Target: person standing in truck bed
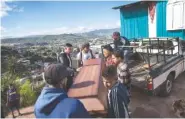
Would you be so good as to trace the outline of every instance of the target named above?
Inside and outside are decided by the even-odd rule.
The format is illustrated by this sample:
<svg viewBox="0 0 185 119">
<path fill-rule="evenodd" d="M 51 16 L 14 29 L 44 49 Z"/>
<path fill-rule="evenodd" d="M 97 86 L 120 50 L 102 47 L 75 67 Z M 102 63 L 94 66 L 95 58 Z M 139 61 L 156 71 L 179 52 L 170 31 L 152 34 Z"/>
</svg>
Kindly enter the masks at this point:
<svg viewBox="0 0 185 119">
<path fill-rule="evenodd" d="M 114 50 L 118 50 L 122 51 L 122 55 L 124 56 L 124 61 L 127 62 L 128 62 L 130 51 L 131 51 L 129 47 L 119 48 L 119 46 L 130 46 L 130 42 L 126 37 L 122 36 L 121 37 L 119 32 L 114 32 L 112 36 L 112 37 L 114 41 L 113 40 L 114 46 Z"/>
</svg>

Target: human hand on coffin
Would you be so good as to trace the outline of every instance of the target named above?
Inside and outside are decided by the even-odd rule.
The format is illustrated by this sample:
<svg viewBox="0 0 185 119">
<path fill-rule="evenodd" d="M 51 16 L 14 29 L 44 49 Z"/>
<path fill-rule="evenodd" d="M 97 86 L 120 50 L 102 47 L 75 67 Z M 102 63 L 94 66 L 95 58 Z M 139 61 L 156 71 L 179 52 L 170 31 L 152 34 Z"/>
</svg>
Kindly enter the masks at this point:
<svg viewBox="0 0 185 119">
<path fill-rule="evenodd" d="M 84 55 L 84 60 L 86 60 L 90 59 L 90 55 Z"/>
<path fill-rule="evenodd" d="M 67 69 L 71 72 L 71 75 L 69 76 L 74 77 L 76 70 L 73 68 L 68 67 Z"/>
<path fill-rule="evenodd" d="M 80 71 L 82 67 L 80 67 L 76 69 L 77 72 L 81 72 Z"/>
</svg>

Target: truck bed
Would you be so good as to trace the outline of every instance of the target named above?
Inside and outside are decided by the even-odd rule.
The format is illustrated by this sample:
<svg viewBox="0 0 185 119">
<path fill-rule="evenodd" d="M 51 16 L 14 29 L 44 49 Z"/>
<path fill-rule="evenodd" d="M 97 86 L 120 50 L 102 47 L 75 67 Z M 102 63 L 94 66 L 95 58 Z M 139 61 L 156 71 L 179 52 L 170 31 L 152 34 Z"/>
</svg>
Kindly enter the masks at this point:
<svg viewBox="0 0 185 119">
<path fill-rule="evenodd" d="M 145 67 L 148 66 L 148 63 L 146 59 L 145 60 L 147 54 L 143 53 L 139 53 L 135 52 L 137 53 L 133 53 L 130 58 L 128 66 L 129 66 L 130 74 L 131 72 L 132 85 L 133 85 L 140 88 L 146 88 L 147 84 L 146 86 L 147 83 L 145 79 L 147 75 L 150 75 L 148 74 L 152 72 L 150 71 L 157 69 L 158 69 L 164 65 L 165 64 L 163 55 L 162 54 L 158 56 L 160 60 L 159 61 L 157 64 L 156 56 L 155 55 L 150 57 L 151 70 L 149 70 L 149 69 Z M 178 56 L 171 55 L 167 55 L 165 56 L 167 60 L 165 61 L 168 63 L 170 63 L 172 60 L 177 58 Z"/>
</svg>

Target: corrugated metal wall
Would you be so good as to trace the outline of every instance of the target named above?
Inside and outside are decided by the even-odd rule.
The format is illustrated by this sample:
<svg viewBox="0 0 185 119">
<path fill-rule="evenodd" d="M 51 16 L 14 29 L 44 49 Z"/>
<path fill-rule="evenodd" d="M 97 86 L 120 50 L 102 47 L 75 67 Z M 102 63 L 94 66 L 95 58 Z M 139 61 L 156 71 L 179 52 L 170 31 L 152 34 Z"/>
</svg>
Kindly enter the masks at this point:
<svg viewBox="0 0 185 119">
<path fill-rule="evenodd" d="M 158 2 L 157 5 L 157 36 L 160 37 L 181 37 L 184 41 L 185 39 L 185 30 L 168 31 L 166 29 L 166 6 L 167 2 L 165 1 L 160 1 L 162 2 Z"/>
<path fill-rule="evenodd" d="M 127 8 L 124 8 L 120 9 L 121 28 L 121 35 L 122 35 L 128 38 L 133 38 L 148 37 L 148 12 L 147 5 L 138 5 L 140 6 L 135 6 Z"/>
</svg>

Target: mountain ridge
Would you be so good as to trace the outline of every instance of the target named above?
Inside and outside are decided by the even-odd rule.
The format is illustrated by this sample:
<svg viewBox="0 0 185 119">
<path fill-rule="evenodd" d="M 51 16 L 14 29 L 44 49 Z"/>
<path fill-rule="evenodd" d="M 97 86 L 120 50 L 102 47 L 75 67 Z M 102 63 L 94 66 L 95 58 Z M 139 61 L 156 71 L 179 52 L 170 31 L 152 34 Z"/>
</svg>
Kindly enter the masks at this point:
<svg viewBox="0 0 185 119">
<path fill-rule="evenodd" d="M 120 29 L 118 28 L 113 28 L 111 29 L 99 29 L 87 32 L 79 33 L 66 33 L 54 35 L 37 35 L 21 37 L 9 38 L 7 38 L 1 39 L 1 43 L 36 43 L 45 42 L 49 42 L 49 43 L 53 41 L 64 41 L 68 40 L 66 41 L 83 40 L 81 41 L 86 40 L 98 38 L 103 38 L 110 37 L 113 32 L 116 31 L 120 31 Z"/>
</svg>

